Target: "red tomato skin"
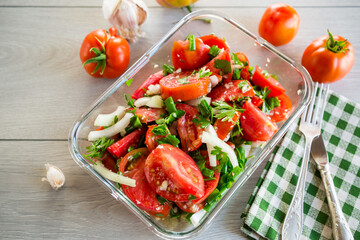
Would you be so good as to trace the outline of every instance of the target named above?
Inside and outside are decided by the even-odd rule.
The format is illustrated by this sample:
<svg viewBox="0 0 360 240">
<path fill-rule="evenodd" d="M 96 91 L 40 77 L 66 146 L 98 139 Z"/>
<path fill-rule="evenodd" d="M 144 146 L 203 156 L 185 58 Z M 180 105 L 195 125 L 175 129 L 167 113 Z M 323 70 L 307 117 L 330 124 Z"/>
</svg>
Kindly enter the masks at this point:
<svg viewBox="0 0 360 240">
<path fill-rule="evenodd" d="M 182 71 L 187 70 L 191 70 L 196 69 L 201 67 L 209 61 L 210 57 L 208 54 L 210 47 L 203 43 L 201 39 L 195 37 L 195 43 L 196 51 L 189 51 L 189 40 L 182 41 L 180 40 L 174 42 L 172 50 L 172 60 L 174 68 L 177 69 L 181 68 Z"/>
<path fill-rule="evenodd" d="M 278 128 L 275 123 L 270 120 L 262 111 L 253 105 L 250 101 L 246 101 L 243 106 L 244 111 L 240 117 L 240 122 L 243 129 L 244 135 L 243 137 L 247 140 L 254 141 L 254 140 L 263 141 L 267 141 L 277 132 Z M 249 135 L 250 139 L 247 137 Z"/>
<path fill-rule="evenodd" d="M 298 31 L 300 23 L 300 18 L 298 14 L 294 8 L 286 4 L 282 3 L 278 3 L 269 6 L 265 11 L 260 21 L 259 28 L 259 32 L 260 36 L 275 46 L 283 45 L 288 43 L 294 38 Z"/>
<path fill-rule="evenodd" d="M 290 114 L 291 114 L 291 110 L 292 106 L 290 98 L 286 95 L 284 94 L 280 94 L 282 95 L 277 96 L 279 100 L 280 104 L 280 106 L 275 108 L 271 110 L 269 115 L 268 115 L 271 119 L 271 120 L 275 122 L 279 122 L 287 119 Z"/>
<path fill-rule="evenodd" d="M 241 79 L 248 80 L 250 80 L 251 76 L 249 72 L 249 68 L 248 66 L 246 67 L 245 68 L 241 70 L 240 75 Z"/>
<path fill-rule="evenodd" d="M 263 102 L 264 101 L 260 98 L 256 96 L 255 96 L 251 98 L 251 101 L 254 106 L 259 107 Z"/>
<path fill-rule="evenodd" d="M 237 100 L 239 98 L 246 96 L 251 97 L 255 96 L 255 93 L 250 83 L 248 81 L 249 89 L 249 90 L 244 93 L 242 91 L 237 85 L 245 80 L 235 80 L 228 83 L 222 84 L 217 86 L 211 90 L 211 92 L 206 96 L 210 97 L 212 102 L 219 101 L 227 101 L 225 102 Z"/>
<path fill-rule="evenodd" d="M 199 126 L 198 126 L 193 122 L 191 121 L 197 116 L 195 115 L 199 114 L 197 110 L 193 107 L 189 105 L 185 104 L 177 104 L 176 107 L 181 110 L 185 111 L 185 115 L 178 119 L 177 124 L 177 130 L 180 138 L 181 144 L 183 151 L 188 152 L 197 150 L 202 144 L 202 140 L 201 140 L 204 129 Z"/>
<path fill-rule="evenodd" d="M 188 201 L 186 202 L 175 202 L 175 203 L 179 208 L 185 212 L 190 213 L 194 213 L 199 211 L 204 208 L 205 204 L 205 202 L 201 202 L 197 204 L 196 204 L 192 201 Z"/>
<path fill-rule="evenodd" d="M 217 73 L 215 74 L 221 75 L 222 70 L 217 68 L 215 68 L 215 60 L 225 60 L 229 62 L 231 66 L 231 70 L 230 73 L 223 75 L 222 76 L 223 79 L 225 83 L 227 83 L 231 81 L 232 77 L 232 70 L 233 72 L 231 61 L 231 57 L 229 49 L 225 50 L 224 50 L 221 52 L 213 59 L 204 66 L 205 67 L 211 71 L 213 73 Z"/>
<path fill-rule="evenodd" d="M 203 41 L 203 43 L 207 45 L 211 48 L 214 45 L 218 47 L 220 49 L 229 50 L 230 47 L 229 46 L 225 40 L 218 37 L 214 35 L 210 34 L 211 35 L 206 35 L 199 38 Z"/>
<path fill-rule="evenodd" d="M 217 134 L 218 138 L 221 138 L 219 139 L 224 140 L 235 126 L 240 117 L 240 113 L 238 112 L 237 112 L 232 119 L 233 122 L 229 121 L 222 121 L 222 119 L 217 119 L 214 124 L 214 128 Z"/>
<path fill-rule="evenodd" d="M 147 131 L 146 134 L 145 142 L 147 147 L 150 152 L 155 149 L 158 145 L 157 140 L 161 140 L 160 139 L 165 137 L 169 135 L 170 134 L 162 135 L 155 136 L 153 132 L 152 134 L 152 130 L 159 125 L 152 125 L 150 126 L 149 126 Z"/>
<path fill-rule="evenodd" d="M 148 212 L 149 214 L 157 216 L 162 215 L 162 217 L 166 217 L 169 213 L 171 208 L 169 203 L 160 204 L 156 197 L 157 196 L 156 192 L 152 190 L 147 181 L 144 170 L 145 162 L 147 157 L 149 153 L 146 148 L 141 148 L 132 151 L 125 155 L 120 164 L 119 169 L 120 172 L 124 173 L 124 176 L 126 176 L 136 180 L 136 187 L 130 187 L 122 184 L 122 189 L 129 199 L 133 202 L 141 209 Z M 136 152 L 141 152 L 142 154 L 139 158 L 135 160 L 136 162 L 132 165 L 131 169 L 126 169 L 127 164 L 132 157 Z"/>
<path fill-rule="evenodd" d="M 156 73 L 149 76 L 135 92 L 133 93 L 132 98 L 134 99 L 138 99 L 145 96 L 143 95 L 146 93 L 144 89 L 148 90 L 148 88 L 150 85 L 154 85 L 159 84 L 160 80 L 163 78 L 163 71 L 160 71 Z"/>
<path fill-rule="evenodd" d="M 305 50 L 302 57 L 302 64 L 308 71 L 311 76 L 313 81 L 324 83 L 331 83 L 339 80 L 343 78 L 351 69 L 354 63 L 355 58 L 354 49 L 351 43 L 348 41 L 344 48 L 344 52 L 335 53 L 331 51 L 326 48 L 326 42 L 329 36 L 323 36 L 313 41 Z M 334 35 L 335 41 L 343 41 L 345 40 L 342 36 Z"/>
<path fill-rule="evenodd" d="M 160 108 L 145 108 L 141 107 L 135 109 L 135 115 L 139 117 L 141 122 L 146 124 L 157 120 L 161 119 L 161 115 L 165 113 L 165 110 Z"/>
<path fill-rule="evenodd" d="M 105 150 L 103 157 L 101 159 L 102 164 L 103 162 L 104 167 L 105 167 L 111 171 L 116 173 L 117 172 L 115 168 L 116 164 L 116 160 L 106 151 Z"/>
<path fill-rule="evenodd" d="M 204 194 L 205 191 L 204 186 L 204 179 L 198 167 L 192 158 L 180 149 L 168 144 L 161 144 L 150 153 L 145 162 L 145 174 L 149 184 L 154 191 L 161 196 L 171 201 L 184 202 L 188 200 L 190 195 L 193 195 L 197 198 L 201 198 Z M 165 180 L 166 182 L 164 187 Z"/>
<path fill-rule="evenodd" d="M 136 130 L 135 130 L 122 138 L 108 147 L 107 150 L 110 154 L 118 158 L 125 156 L 128 151 L 129 147 L 133 145 L 138 143 L 140 141 L 142 134 L 143 136 L 146 132 L 146 128 L 145 126 L 141 128 Z"/>
<path fill-rule="evenodd" d="M 269 97 L 275 97 L 280 95 L 286 92 L 286 89 L 275 79 L 269 74 L 267 79 L 262 72 L 263 71 L 260 67 L 256 66 L 255 69 L 252 79 L 254 85 L 258 85 L 265 89 L 266 85 L 271 91 L 268 96 Z"/>
<path fill-rule="evenodd" d="M 238 59 L 242 62 L 247 62 L 248 66 L 249 65 L 249 61 L 247 57 L 244 53 L 240 52 L 237 52 L 235 53 Z"/>
</svg>

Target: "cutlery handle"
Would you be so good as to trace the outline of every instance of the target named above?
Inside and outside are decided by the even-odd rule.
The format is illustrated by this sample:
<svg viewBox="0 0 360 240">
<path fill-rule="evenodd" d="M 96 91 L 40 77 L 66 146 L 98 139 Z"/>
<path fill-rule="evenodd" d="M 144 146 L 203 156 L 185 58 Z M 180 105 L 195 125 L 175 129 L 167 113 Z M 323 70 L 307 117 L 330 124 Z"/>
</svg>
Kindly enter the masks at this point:
<svg viewBox="0 0 360 240">
<path fill-rule="evenodd" d="M 304 192 L 307 169 L 310 155 L 311 140 L 306 139 L 305 151 L 301 166 L 297 185 L 295 191 L 293 195 L 292 201 L 287 212 L 285 219 L 283 223 L 282 232 L 282 240 L 296 240 L 300 239 L 302 233 L 303 221 L 303 208 Z"/>
<path fill-rule="evenodd" d="M 330 173 L 329 164 L 322 165 L 318 164 L 318 168 L 321 174 L 322 179 L 325 187 L 327 198 L 328 203 L 332 219 L 333 237 L 336 240 L 352 240 L 354 239 L 352 235 L 351 231 L 343 214 L 342 209 L 339 203 L 336 193 L 332 178 Z"/>
</svg>

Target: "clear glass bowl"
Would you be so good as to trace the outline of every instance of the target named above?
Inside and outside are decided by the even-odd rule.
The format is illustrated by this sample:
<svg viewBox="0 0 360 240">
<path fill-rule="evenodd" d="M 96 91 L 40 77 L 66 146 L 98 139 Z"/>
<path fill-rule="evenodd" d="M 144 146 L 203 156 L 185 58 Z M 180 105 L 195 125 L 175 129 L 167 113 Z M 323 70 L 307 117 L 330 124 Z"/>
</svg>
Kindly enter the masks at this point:
<svg viewBox="0 0 360 240">
<path fill-rule="evenodd" d="M 113 197 L 121 202 L 131 211 L 154 233 L 160 237 L 171 239 L 182 239 L 192 237 L 207 228 L 230 200 L 236 191 L 248 180 L 250 176 L 276 145 L 292 124 L 304 110 L 312 97 L 311 79 L 306 70 L 298 63 L 281 53 L 270 44 L 249 31 L 244 27 L 220 12 L 209 10 L 203 10 L 190 13 L 182 19 L 157 43 L 150 49 L 89 107 L 87 111 L 74 123 L 69 136 L 69 146 L 70 152 L 76 163 L 85 170 L 110 192 Z M 102 177 L 82 155 L 86 152 L 86 148 L 89 144 L 87 138 L 89 131 L 94 130 L 93 123 L 99 113 L 106 113 L 114 111 L 118 105 L 126 105 L 124 98 L 124 93 L 131 95 L 150 74 L 160 70 L 162 65 L 166 63 L 171 64 L 171 50 L 174 41 L 185 39 L 189 33 L 200 36 L 212 33 L 225 38 L 229 44 L 232 52 L 242 51 L 246 54 L 252 66 L 258 65 L 278 76 L 278 80 L 287 90 L 287 94 L 292 101 L 293 107 L 292 114 L 281 126 L 273 138 L 256 151 L 255 157 L 248 161 L 244 171 L 226 194 L 216 206 L 202 218 L 198 226 L 193 226 L 184 219 L 169 219 L 161 220 L 151 216 L 138 208 L 127 196 L 110 181 Z M 196 19 L 205 18 L 213 20 L 210 25 Z M 126 87 L 125 81 L 131 78 L 135 79 L 130 87 Z"/>
</svg>

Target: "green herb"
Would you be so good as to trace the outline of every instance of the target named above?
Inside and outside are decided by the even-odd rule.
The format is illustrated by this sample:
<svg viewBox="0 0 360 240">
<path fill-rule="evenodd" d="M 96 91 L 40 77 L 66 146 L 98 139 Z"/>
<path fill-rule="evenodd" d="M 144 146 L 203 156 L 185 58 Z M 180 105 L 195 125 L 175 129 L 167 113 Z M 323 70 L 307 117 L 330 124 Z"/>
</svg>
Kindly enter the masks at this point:
<svg viewBox="0 0 360 240">
<path fill-rule="evenodd" d="M 87 154 L 83 156 L 95 164 L 93 160 L 99 160 L 103 155 L 107 147 L 108 147 L 113 144 L 114 140 L 115 139 L 108 139 L 104 137 L 103 137 L 91 143 L 91 145 L 86 147 L 87 151 L 86 152 Z"/>
<path fill-rule="evenodd" d="M 211 59 L 216 57 L 220 52 L 220 50 L 217 46 L 213 45 L 210 49 L 208 54 L 209 54 Z"/>
<path fill-rule="evenodd" d="M 196 200 L 197 199 L 194 195 L 190 194 L 188 198 L 189 202 L 191 200 Z"/>
<path fill-rule="evenodd" d="M 159 213 L 156 213 L 155 216 L 160 217 L 164 217 L 164 215 Z"/>
<path fill-rule="evenodd" d="M 240 147 L 235 148 L 235 152 L 238 160 L 239 166 L 242 170 L 245 166 L 245 164 L 247 160 L 245 156 L 245 152 L 244 148 L 240 146 Z"/>
<path fill-rule="evenodd" d="M 210 70 L 205 71 L 201 68 L 198 73 L 199 73 L 199 77 L 202 78 L 207 77 L 213 74 L 212 73 Z"/>
<path fill-rule="evenodd" d="M 185 115 L 185 111 L 181 110 L 176 110 L 176 111 L 172 113 L 167 117 L 162 119 L 156 120 L 156 123 L 160 125 L 160 124 L 164 124 L 169 125 L 171 124 L 176 120 L 184 115 Z"/>
<path fill-rule="evenodd" d="M 270 97 L 266 99 L 266 103 L 268 104 L 269 108 L 269 110 L 271 110 L 275 108 L 280 106 L 280 102 L 278 98 L 279 97 Z"/>
<path fill-rule="evenodd" d="M 133 146 L 131 146 L 128 148 L 128 152 L 130 152 L 135 149 L 137 148 Z"/>
<path fill-rule="evenodd" d="M 179 78 L 177 81 L 181 84 L 187 84 L 191 82 L 187 81 L 188 77 L 183 77 L 185 78 Z"/>
<path fill-rule="evenodd" d="M 196 50 L 196 46 L 195 39 L 194 35 L 190 35 L 188 38 L 189 42 L 189 49 L 190 51 L 194 51 Z"/>
<path fill-rule="evenodd" d="M 131 78 L 129 79 L 125 82 L 128 87 L 132 84 L 133 80 L 133 78 Z"/>
<path fill-rule="evenodd" d="M 270 74 L 270 76 L 274 78 L 274 79 L 278 81 L 277 75 L 273 74 Z"/>
<path fill-rule="evenodd" d="M 211 126 L 211 121 L 210 121 L 201 115 L 197 115 L 196 117 L 192 119 L 192 122 L 196 123 L 194 124 L 196 125 L 200 125 L 201 128 L 205 128 L 209 126 L 210 124 Z"/>
<path fill-rule="evenodd" d="M 213 118 L 213 108 L 209 106 L 209 105 L 205 99 L 203 99 L 198 106 L 200 111 L 200 115 L 197 115 L 197 117 L 192 119 L 192 123 L 193 121 L 196 125 L 200 125 L 201 128 L 205 128 L 212 124 Z"/>
<path fill-rule="evenodd" d="M 138 152 L 133 155 L 132 156 L 132 160 L 135 160 L 139 158 L 142 154 L 142 152 Z"/>
<path fill-rule="evenodd" d="M 163 75 L 165 76 L 174 72 L 175 69 L 173 68 L 175 67 L 165 64 L 162 66 L 163 71 Z"/>
<path fill-rule="evenodd" d="M 251 88 L 251 87 L 248 81 L 247 80 L 243 80 L 245 81 L 241 81 L 238 85 L 238 87 L 242 92 L 243 93 L 244 93 L 252 89 Z"/>
<path fill-rule="evenodd" d="M 179 208 L 175 206 L 174 208 L 174 206 L 170 209 L 170 213 L 169 214 L 171 218 L 178 218 L 184 214 L 186 213 L 180 209 Z"/>
<path fill-rule="evenodd" d="M 176 112 L 177 109 L 172 97 L 167 98 L 164 102 L 165 106 L 166 106 L 167 110 L 170 114 L 174 112 Z"/>
<path fill-rule="evenodd" d="M 166 202 L 171 203 L 170 201 L 165 198 L 161 197 L 160 195 L 156 195 L 156 197 L 159 202 L 163 207 Z"/>
<path fill-rule="evenodd" d="M 115 115 L 114 118 L 113 122 L 114 122 L 115 125 L 118 121 L 119 120 L 117 115 Z"/>
<path fill-rule="evenodd" d="M 139 117 L 135 115 L 130 118 L 130 120 L 129 124 L 125 129 L 126 133 L 129 133 L 133 131 L 138 128 L 142 127 L 142 124 Z"/>
<path fill-rule="evenodd" d="M 237 68 L 233 68 L 233 73 L 232 77 L 235 81 L 236 80 L 240 79 L 241 75 L 239 74 L 241 73 L 239 69 Z"/>
<path fill-rule="evenodd" d="M 217 110 L 217 114 L 214 116 L 218 119 L 222 119 L 222 121 L 229 121 L 235 123 L 232 119 L 234 119 L 233 118 L 237 112 L 244 112 L 244 109 L 237 107 L 235 103 L 232 106 L 226 102 L 222 101 L 215 101 L 217 102 L 213 102 L 214 107 L 215 106 L 214 110 L 215 109 Z"/>
<path fill-rule="evenodd" d="M 205 160 L 205 157 L 202 155 L 201 154 L 199 150 L 194 151 L 190 152 L 190 155 L 193 159 L 194 160 L 197 162 L 203 160 Z"/>
<path fill-rule="evenodd" d="M 259 86 L 255 86 L 254 89 L 256 97 L 257 96 L 263 100 L 262 106 L 261 109 L 264 113 L 268 113 L 269 112 L 276 107 L 278 107 L 280 106 L 280 102 L 278 98 L 276 97 L 268 97 L 270 90 L 267 86 L 263 89 Z"/>
<path fill-rule="evenodd" d="M 144 145 L 145 141 L 145 137 L 146 135 L 145 134 L 141 136 L 140 140 L 137 145 L 137 148 L 144 147 L 145 147 L 145 143 Z"/>
<path fill-rule="evenodd" d="M 176 147 L 177 147 L 180 142 L 177 138 L 177 137 L 173 135 L 169 135 L 165 137 L 160 139 L 156 140 L 159 145 L 162 144 L 170 144 Z"/>
<path fill-rule="evenodd" d="M 169 130 L 167 128 L 165 124 L 160 124 L 162 125 L 159 125 L 155 127 L 152 130 L 152 134 L 153 132 L 155 136 L 164 136 L 168 134 L 169 134 Z"/>
<path fill-rule="evenodd" d="M 211 178 L 214 177 L 214 171 L 210 169 L 206 168 L 204 168 L 202 172 L 202 175 L 207 178 Z"/>
<path fill-rule="evenodd" d="M 126 94 L 124 95 L 125 97 L 125 99 L 127 103 L 130 107 L 135 108 L 134 101 L 134 99 L 130 96 Z"/>
<path fill-rule="evenodd" d="M 267 70 L 262 70 L 262 73 L 266 79 L 268 79 L 270 75 Z"/>
<path fill-rule="evenodd" d="M 190 224 L 191 222 L 191 218 L 194 213 L 188 213 L 185 218 L 186 218 L 186 219 Z"/>
<path fill-rule="evenodd" d="M 239 61 L 241 60 L 237 57 L 236 53 L 231 53 L 231 58 L 233 62 L 233 65 L 238 65 L 240 68 L 241 69 L 249 65 L 248 64 L 246 61 Z"/>
<path fill-rule="evenodd" d="M 232 73 L 231 72 L 231 63 L 229 61 L 220 59 L 216 59 L 215 58 L 214 63 L 215 68 L 220 69 L 224 72 L 224 74 Z"/>
</svg>

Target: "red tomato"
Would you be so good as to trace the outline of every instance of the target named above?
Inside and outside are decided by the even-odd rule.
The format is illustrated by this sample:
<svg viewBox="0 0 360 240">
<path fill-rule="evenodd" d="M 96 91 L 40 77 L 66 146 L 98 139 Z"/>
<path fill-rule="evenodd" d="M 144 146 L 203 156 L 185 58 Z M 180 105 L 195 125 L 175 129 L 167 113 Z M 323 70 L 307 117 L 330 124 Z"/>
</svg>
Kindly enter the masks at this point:
<svg viewBox="0 0 360 240">
<path fill-rule="evenodd" d="M 337 81 L 343 78 L 351 69 L 354 63 L 355 56 L 354 51 L 352 44 L 342 37 L 337 35 L 333 37 L 329 31 L 329 36 L 324 36 L 313 41 L 306 49 L 303 54 L 302 59 L 302 65 L 307 69 L 311 76 L 314 81 L 322 83 L 329 83 Z"/>
<path fill-rule="evenodd" d="M 204 207 L 206 203 L 204 201 L 197 204 L 195 204 L 191 199 L 190 201 L 184 202 L 175 202 L 175 203 L 179 208 L 185 212 L 192 213 L 198 212 L 199 211 L 204 208 Z"/>
<path fill-rule="evenodd" d="M 158 140 L 165 137 L 169 135 L 170 134 L 163 135 L 159 135 L 155 136 L 152 132 L 153 129 L 159 125 L 151 125 L 153 126 L 149 126 L 147 132 L 146 131 L 146 136 L 145 141 L 146 145 L 150 152 L 155 149 L 158 145 L 157 140 Z"/>
<path fill-rule="evenodd" d="M 209 77 L 199 78 L 198 74 L 194 74 L 190 71 L 185 72 L 173 73 L 168 75 L 161 79 L 160 84 L 161 97 L 164 99 L 171 97 L 176 101 L 185 101 L 198 98 L 207 94 L 209 83 Z"/>
<path fill-rule="evenodd" d="M 275 97 L 285 93 L 286 89 L 274 78 L 269 74 L 266 75 L 266 77 L 263 73 L 263 71 L 260 67 L 256 66 L 255 69 L 255 71 L 253 75 L 252 82 L 255 84 L 253 85 L 258 85 L 265 89 L 266 85 L 271 91 L 268 96 L 269 97 Z"/>
<path fill-rule="evenodd" d="M 224 50 L 217 55 L 219 56 L 217 56 L 205 65 L 205 67 L 211 71 L 213 73 L 215 73 L 221 75 L 223 78 L 225 83 L 230 82 L 232 78 L 232 73 L 233 69 L 232 68 L 230 51 L 227 49 L 228 50 Z M 229 73 L 224 73 L 224 70 L 220 69 L 215 67 L 215 61 L 217 61 L 218 60 L 223 60 L 228 61 L 230 66 L 231 70 L 229 68 Z"/>
<path fill-rule="evenodd" d="M 238 53 L 235 53 L 238 59 L 242 62 L 246 62 L 247 64 L 248 65 L 249 65 L 249 61 L 246 55 L 245 54 L 241 52 L 236 52 Z"/>
<path fill-rule="evenodd" d="M 282 3 L 278 3 L 269 6 L 265 11 L 260 22 L 259 27 L 259 32 L 260 36 L 275 46 L 278 46 L 286 44 L 294 38 L 298 31 L 300 23 L 300 18 L 298 14 L 294 8 L 286 4 Z"/>
<path fill-rule="evenodd" d="M 161 196 L 171 201 L 187 201 L 192 194 L 197 198 L 201 198 L 204 194 L 205 191 L 204 186 L 204 179 L 198 167 L 192 158 L 180 149 L 168 144 L 162 144 L 153 150 L 147 158 L 145 164 L 145 175 L 152 189 Z"/>
<path fill-rule="evenodd" d="M 146 131 L 146 127 L 145 126 L 141 128 L 136 130 L 135 130 L 111 145 L 107 148 L 107 151 L 112 155 L 117 157 L 118 158 L 122 157 L 127 153 L 130 146 L 137 144 L 140 140 L 142 135 L 144 135 Z"/>
<path fill-rule="evenodd" d="M 130 187 L 122 184 L 122 189 L 129 199 L 133 202 L 141 209 L 153 215 L 160 217 L 166 217 L 169 213 L 171 207 L 169 203 L 160 204 L 156 197 L 157 195 L 155 191 L 153 191 L 146 179 L 144 168 L 146 159 L 149 153 L 146 148 L 140 148 L 132 151 L 125 155 L 120 164 L 119 169 L 120 173 L 121 172 L 125 174 L 123 175 L 136 180 L 136 187 Z M 138 153 L 142 153 L 138 158 L 134 160 L 133 156 Z"/>
<path fill-rule="evenodd" d="M 148 90 L 148 88 L 150 85 L 154 85 L 158 84 L 163 77 L 163 71 L 160 71 L 156 73 L 149 76 L 142 84 L 134 93 L 132 96 L 133 99 L 137 99 L 143 97 L 146 92 L 145 90 Z"/>
<path fill-rule="evenodd" d="M 249 66 L 247 66 L 241 70 L 240 75 L 241 79 L 248 80 L 250 80 L 251 76 L 249 72 Z"/>
<path fill-rule="evenodd" d="M 86 71 L 92 76 L 96 77 L 115 78 L 119 76 L 124 73 L 129 63 L 130 57 L 130 51 L 128 42 L 123 38 L 117 35 L 117 29 L 113 27 L 109 29 L 109 34 L 103 29 L 99 29 L 92 32 L 87 35 L 84 39 L 80 49 L 80 58 L 84 66 Z M 96 57 L 97 60 L 93 59 Z"/>
<path fill-rule="evenodd" d="M 145 108 L 141 107 L 135 109 L 135 115 L 139 117 L 142 123 L 147 123 L 155 121 L 159 119 L 161 119 L 161 115 L 165 113 L 165 111 L 164 109 L 154 108 Z"/>
<path fill-rule="evenodd" d="M 103 157 L 101 157 L 101 161 L 105 167 L 113 172 L 117 173 L 117 170 L 115 170 L 116 162 L 116 160 L 106 151 L 105 150 Z"/>
<path fill-rule="evenodd" d="M 198 114 L 199 114 L 197 110 L 193 107 L 186 104 L 177 104 L 176 107 L 181 110 L 185 111 L 185 115 L 178 119 L 177 124 L 177 129 L 181 142 L 182 149 L 186 152 L 191 151 L 193 151 L 199 148 L 202 144 L 202 140 L 201 140 L 204 129 L 197 125 L 192 121 L 196 116 Z"/>
<path fill-rule="evenodd" d="M 219 85 L 212 89 L 210 93 L 206 96 L 210 97 L 212 102 L 217 101 L 232 101 L 242 97 L 247 96 L 251 97 L 255 96 L 255 93 L 250 83 L 248 81 L 248 86 L 249 86 L 248 90 L 246 92 L 242 92 L 241 88 L 238 87 L 239 83 L 244 82 L 244 80 L 236 80 L 229 83 Z"/>
<path fill-rule="evenodd" d="M 175 69 L 181 68 L 182 71 L 187 70 L 191 70 L 196 69 L 201 67 L 209 61 L 210 57 L 208 54 L 210 47 L 203 43 L 199 38 L 195 38 L 195 46 L 196 50 L 192 51 L 189 50 L 189 40 L 183 41 L 179 40 L 174 42 L 172 50 L 172 61 Z"/>
<path fill-rule="evenodd" d="M 233 122 L 229 121 L 222 121 L 222 119 L 217 119 L 214 124 L 214 128 L 217 134 L 218 138 L 221 138 L 219 139 L 224 140 L 228 135 L 234 127 L 238 121 L 240 117 L 240 113 L 238 112 L 237 112 L 232 119 Z"/>
<path fill-rule="evenodd" d="M 269 115 L 270 118 L 275 122 L 279 122 L 285 120 L 290 115 L 292 106 L 290 98 L 286 95 L 284 94 L 280 94 L 282 95 L 277 96 L 279 100 L 280 104 L 280 106 L 273 109 L 271 111 Z"/>
<path fill-rule="evenodd" d="M 251 98 L 251 101 L 254 106 L 259 107 L 263 102 L 264 101 L 260 98 L 256 96 L 255 96 Z"/>
<path fill-rule="evenodd" d="M 240 122 L 243 129 L 244 134 L 244 138 L 247 140 L 254 141 L 252 140 L 266 141 L 270 139 L 274 135 L 278 129 L 275 123 L 270 120 L 262 111 L 253 105 L 250 101 L 246 101 L 243 106 L 244 111 L 240 117 Z M 246 138 L 248 135 L 251 139 Z"/>
<path fill-rule="evenodd" d="M 208 35 L 206 35 L 199 38 L 203 41 L 203 43 L 211 47 L 214 45 L 218 47 L 220 49 L 228 50 L 229 48 L 229 46 L 225 40 L 226 39 L 222 39 L 212 34 Z"/>
</svg>

